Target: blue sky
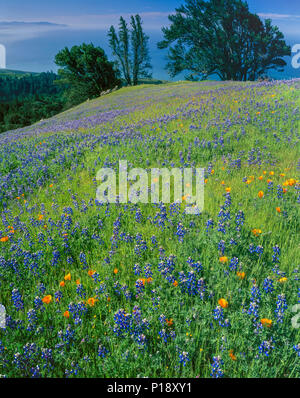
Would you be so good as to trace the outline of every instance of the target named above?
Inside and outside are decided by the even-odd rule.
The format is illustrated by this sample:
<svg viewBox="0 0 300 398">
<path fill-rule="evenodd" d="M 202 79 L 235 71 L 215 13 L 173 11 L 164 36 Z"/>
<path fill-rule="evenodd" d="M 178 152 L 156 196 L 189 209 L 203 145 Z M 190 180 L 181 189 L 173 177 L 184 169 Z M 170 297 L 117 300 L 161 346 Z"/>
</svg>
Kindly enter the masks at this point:
<svg viewBox="0 0 300 398">
<path fill-rule="evenodd" d="M 120 16 L 128 17 L 132 14 L 139 13 L 144 21 L 144 28 L 151 38 L 150 46 L 153 68 L 153 76 L 157 78 L 168 79 L 167 73 L 164 69 L 166 52 L 156 49 L 156 43 L 162 38 L 161 27 L 168 25 L 168 15 L 174 11 L 176 7 L 183 3 L 183 0 L 105 0 L 53 0 L 49 1 L 33 0 L 0 0 L 0 42 L 6 46 L 7 52 L 7 68 L 32 71 L 57 70 L 53 60 L 56 53 L 65 46 L 70 46 L 84 42 L 91 42 L 104 48 L 108 55 L 111 56 L 107 43 L 107 30 L 111 24 L 117 24 Z M 300 3 L 296 0 L 248 0 L 251 11 L 257 13 L 263 18 L 267 17 L 272 19 L 274 24 L 278 25 L 286 37 L 287 42 L 292 45 L 300 42 Z M 300 69 L 294 70 L 290 65 L 290 59 L 285 75 L 300 77 Z"/>
</svg>

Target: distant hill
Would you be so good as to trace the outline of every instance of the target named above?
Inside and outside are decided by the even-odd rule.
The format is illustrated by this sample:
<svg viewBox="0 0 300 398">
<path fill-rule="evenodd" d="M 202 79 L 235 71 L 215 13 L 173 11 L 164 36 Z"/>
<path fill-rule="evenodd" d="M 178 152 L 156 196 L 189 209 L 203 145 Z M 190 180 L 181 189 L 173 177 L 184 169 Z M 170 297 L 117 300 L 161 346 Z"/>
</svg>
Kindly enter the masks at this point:
<svg viewBox="0 0 300 398">
<path fill-rule="evenodd" d="M 14 70 L 6 69 L 0 69 L 0 77 L 21 77 L 19 78 L 26 76 L 34 75 L 36 76 L 40 74 L 41 73 L 34 72 L 30 72 Z"/>
<path fill-rule="evenodd" d="M 157 79 L 149 78 L 151 79 L 147 78 L 143 78 L 145 79 L 140 79 L 138 82 L 139 85 L 144 84 L 164 84 L 169 82 L 170 81 Z"/>
<path fill-rule="evenodd" d="M 0 70 L 0 132 L 29 125 L 41 119 L 50 117 L 62 111 L 65 103 L 63 95 L 66 86 L 55 84 L 59 78 L 55 73 L 51 72 L 38 73 L 10 70 Z"/>
</svg>

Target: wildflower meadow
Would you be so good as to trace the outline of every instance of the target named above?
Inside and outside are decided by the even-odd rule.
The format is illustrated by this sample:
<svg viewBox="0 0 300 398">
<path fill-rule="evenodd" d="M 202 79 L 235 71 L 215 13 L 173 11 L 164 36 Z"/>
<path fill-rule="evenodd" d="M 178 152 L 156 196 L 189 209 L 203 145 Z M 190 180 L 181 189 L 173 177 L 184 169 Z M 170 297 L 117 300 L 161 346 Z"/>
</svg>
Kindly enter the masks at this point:
<svg viewBox="0 0 300 398">
<path fill-rule="evenodd" d="M 203 378 L 300 377 L 300 358 L 299 173 L 300 79 L 267 82 L 181 82 L 123 88 L 31 126 L 0 134 L 0 300 L 3 321 L 0 330 L 0 373 L 2 377 L 93 377 L 108 378 L 151 377 L 172 378 L 176 377 Z M 107 203 L 97 200 L 97 171 L 102 168 L 118 170 L 119 160 L 126 160 L 130 168 L 204 168 L 204 209 L 198 214 L 185 214 L 185 196 L 180 203 Z"/>
</svg>

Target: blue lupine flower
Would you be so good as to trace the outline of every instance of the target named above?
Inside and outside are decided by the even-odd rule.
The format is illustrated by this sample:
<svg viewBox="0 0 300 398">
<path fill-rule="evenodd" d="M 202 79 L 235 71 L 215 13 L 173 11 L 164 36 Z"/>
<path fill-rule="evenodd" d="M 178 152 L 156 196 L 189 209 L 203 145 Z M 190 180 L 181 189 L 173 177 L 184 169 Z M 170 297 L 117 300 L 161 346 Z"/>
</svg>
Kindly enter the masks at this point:
<svg viewBox="0 0 300 398">
<path fill-rule="evenodd" d="M 86 297 L 86 292 L 82 284 L 81 283 L 77 285 L 76 290 L 77 294 L 80 298 L 85 299 Z"/>
<path fill-rule="evenodd" d="M 102 358 L 105 358 L 109 352 L 109 351 L 105 346 L 101 345 L 99 345 L 98 348 L 98 356 Z"/>
<path fill-rule="evenodd" d="M 134 274 L 138 276 L 141 274 L 142 270 L 141 271 L 141 266 L 139 264 L 135 264 L 133 267 L 134 271 Z"/>
<path fill-rule="evenodd" d="M 209 229 L 213 229 L 214 225 L 214 221 L 211 219 L 209 219 L 206 224 L 206 232 L 208 235 Z"/>
<path fill-rule="evenodd" d="M 286 299 L 284 294 L 279 294 L 277 299 L 275 312 L 277 320 L 277 322 L 282 323 L 283 321 L 285 311 L 287 308 L 287 304 Z"/>
<path fill-rule="evenodd" d="M 145 265 L 144 270 L 145 274 L 145 278 L 149 278 L 153 276 L 153 273 L 151 269 L 151 263 L 150 265 L 149 263 Z"/>
<path fill-rule="evenodd" d="M 237 270 L 239 261 L 239 259 L 235 257 L 231 258 L 229 265 L 230 270 L 234 270 L 233 271 Z"/>
<path fill-rule="evenodd" d="M 298 344 L 293 346 L 293 348 L 296 352 L 299 357 L 300 357 L 300 343 Z"/>
<path fill-rule="evenodd" d="M 269 278 L 265 278 L 263 284 L 263 288 L 266 293 L 272 293 L 274 290 L 274 284 L 272 279 L 268 277 Z"/>
<path fill-rule="evenodd" d="M 183 239 L 186 233 L 186 228 L 181 224 L 183 223 L 178 223 L 177 228 L 175 234 L 176 236 L 177 234 L 178 240 L 179 242 L 183 242 Z"/>
<path fill-rule="evenodd" d="M 218 249 L 221 253 L 222 257 L 224 255 L 225 249 L 225 241 L 223 240 L 221 240 L 218 245 Z"/>
<path fill-rule="evenodd" d="M 244 214 L 242 210 L 239 210 L 235 217 L 236 229 L 239 232 L 241 230 L 241 226 L 243 226 L 245 219 L 245 218 Z"/>
<path fill-rule="evenodd" d="M 259 347 L 259 353 L 267 356 L 267 357 L 269 356 L 271 352 L 275 347 L 273 343 L 273 339 L 271 338 L 272 339 L 268 341 L 266 340 L 261 343 Z"/>
<path fill-rule="evenodd" d="M 22 310 L 24 309 L 24 305 L 21 294 L 18 289 L 17 290 L 16 288 L 12 290 L 11 301 L 12 299 L 13 304 L 17 310 Z"/>
<path fill-rule="evenodd" d="M 255 281 L 253 280 L 252 284 L 251 293 L 251 301 L 257 301 L 255 302 L 259 303 L 261 298 L 261 294 L 260 290 L 257 285 Z"/>
<path fill-rule="evenodd" d="M 209 375 L 213 378 L 222 378 L 224 375 L 224 373 L 221 367 L 224 363 L 220 356 L 214 356 L 213 358 L 211 374 Z"/>
<path fill-rule="evenodd" d="M 278 262 L 279 264 L 280 259 L 279 261 L 280 253 L 280 249 L 277 245 L 273 247 L 273 254 L 272 259 L 273 263 L 277 264 Z"/>
<path fill-rule="evenodd" d="M 182 351 L 179 354 L 179 363 L 183 364 L 183 366 L 187 366 L 185 365 L 190 361 L 189 354 L 188 352 Z"/>
<path fill-rule="evenodd" d="M 27 312 L 28 325 L 27 330 L 30 331 L 34 330 L 36 326 L 37 322 L 37 315 L 35 310 L 33 309 L 32 309 Z"/>
</svg>

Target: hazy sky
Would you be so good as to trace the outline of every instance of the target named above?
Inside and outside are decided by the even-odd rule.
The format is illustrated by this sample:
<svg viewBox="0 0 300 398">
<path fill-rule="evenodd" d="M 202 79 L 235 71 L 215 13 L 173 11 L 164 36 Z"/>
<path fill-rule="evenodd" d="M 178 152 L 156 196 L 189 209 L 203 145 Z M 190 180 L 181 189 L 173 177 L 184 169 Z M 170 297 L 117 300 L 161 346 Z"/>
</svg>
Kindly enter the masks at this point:
<svg viewBox="0 0 300 398">
<path fill-rule="evenodd" d="M 53 61 L 56 53 L 65 46 L 70 46 L 84 42 L 91 42 L 104 48 L 108 55 L 111 56 L 107 43 L 107 30 L 111 24 L 117 24 L 120 16 L 128 17 L 132 14 L 139 13 L 144 21 L 144 28 L 151 38 L 150 47 L 153 67 L 153 76 L 159 78 L 169 78 L 164 69 L 166 51 L 157 50 L 156 43 L 162 38 L 161 27 L 168 25 L 168 15 L 174 11 L 176 7 L 183 3 L 183 0 L 105 0 L 53 0 L 49 1 L 35 0 L 0 0 L 0 42 L 6 46 L 7 54 L 7 68 L 32 71 L 57 70 Z M 266 17 L 272 19 L 274 24 L 278 25 L 284 34 L 289 44 L 300 43 L 300 2 L 296 0 L 248 0 L 251 11 L 259 14 L 262 18 Z M 286 71 L 287 75 L 300 76 L 300 69 L 294 71 L 289 65 Z"/>
</svg>

